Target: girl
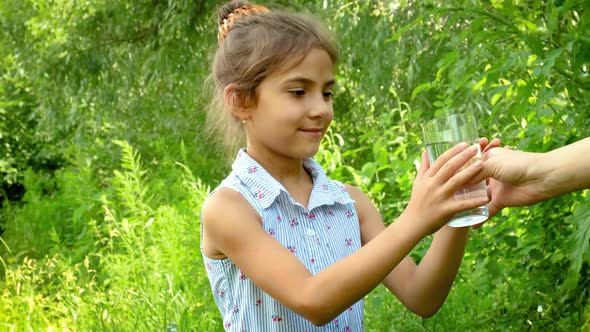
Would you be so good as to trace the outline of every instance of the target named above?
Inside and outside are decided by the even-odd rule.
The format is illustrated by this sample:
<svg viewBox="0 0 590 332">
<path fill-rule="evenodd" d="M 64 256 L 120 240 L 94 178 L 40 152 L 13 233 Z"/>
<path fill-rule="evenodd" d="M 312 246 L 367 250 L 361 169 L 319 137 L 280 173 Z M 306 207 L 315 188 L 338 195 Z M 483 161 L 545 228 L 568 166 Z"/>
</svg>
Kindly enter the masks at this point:
<svg viewBox="0 0 590 332">
<path fill-rule="evenodd" d="M 239 133 L 245 133 L 246 148 L 239 150 L 230 174 L 209 196 L 202 208 L 202 250 L 215 301 L 223 317 L 224 327 L 231 331 L 363 331 L 363 298 L 381 282 L 409 309 L 422 317 L 432 316 L 443 304 L 458 270 L 467 238 L 468 229 L 444 226 L 456 212 L 485 204 L 487 200 L 478 199 L 455 201 L 452 194 L 481 171 L 481 162 L 459 171 L 477 152 L 465 143 L 455 146 L 430 166 L 424 153 L 407 209 L 387 228 L 370 199 L 357 188 L 328 179 L 321 166 L 312 159 L 333 117 L 332 93 L 337 52 L 333 40 L 323 27 L 310 17 L 292 13 L 270 11 L 265 7 L 235 0 L 219 9 L 219 48 L 214 59 L 213 74 L 217 95 L 209 114 L 209 121 L 225 134 L 227 146 L 234 146 Z M 417 266 L 407 255 L 421 239 L 435 232 L 435 239 L 421 263 Z"/>
</svg>

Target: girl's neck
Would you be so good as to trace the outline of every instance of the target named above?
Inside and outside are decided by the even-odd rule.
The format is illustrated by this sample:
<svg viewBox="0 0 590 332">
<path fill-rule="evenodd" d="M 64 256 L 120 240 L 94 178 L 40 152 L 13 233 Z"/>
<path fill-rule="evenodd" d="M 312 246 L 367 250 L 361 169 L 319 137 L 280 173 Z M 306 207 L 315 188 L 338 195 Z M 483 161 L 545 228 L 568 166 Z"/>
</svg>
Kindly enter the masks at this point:
<svg viewBox="0 0 590 332">
<path fill-rule="evenodd" d="M 292 158 L 275 154 L 271 154 L 256 150 L 249 147 L 247 150 L 248 155 L 258 162 L 263 168 L 288 190 L 294 187 L 306 184 L 313 183 L 312 178 L 303 166 L 304 160 Z"/>
</svg>

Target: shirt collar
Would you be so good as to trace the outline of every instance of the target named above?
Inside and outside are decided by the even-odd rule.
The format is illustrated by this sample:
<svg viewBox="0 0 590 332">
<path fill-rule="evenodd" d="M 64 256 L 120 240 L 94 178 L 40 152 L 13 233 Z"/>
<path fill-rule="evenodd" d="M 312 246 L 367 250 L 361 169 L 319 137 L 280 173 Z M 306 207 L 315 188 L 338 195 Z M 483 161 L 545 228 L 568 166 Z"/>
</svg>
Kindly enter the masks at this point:
<svg viewBox="0 0 590 332">
<path fill-rule="evenodd" d="M 232 170 L 237 176 L 250 190 L 255 198 L 264 210 L 274 203 L 281 192 L 285 192 L 291 200 L 292 198 L 282 184 L 273 177 L 255 160 L 246 153 L 245 149 L 241 149 L 238 153 L 235 161 L 232 166 Z M 344 185 L 339 182 L 329 180 L 321 166 L 311 158 L 304 160 L 304 167 L 308 170 L 312 177 L 314 184 L 308 205 L 308 210 L 310 211 L 317 207 L 324 205 L 332 205 L 336 203 L 342 204 L 355 203 L 350 197 Z"/>
</svg>

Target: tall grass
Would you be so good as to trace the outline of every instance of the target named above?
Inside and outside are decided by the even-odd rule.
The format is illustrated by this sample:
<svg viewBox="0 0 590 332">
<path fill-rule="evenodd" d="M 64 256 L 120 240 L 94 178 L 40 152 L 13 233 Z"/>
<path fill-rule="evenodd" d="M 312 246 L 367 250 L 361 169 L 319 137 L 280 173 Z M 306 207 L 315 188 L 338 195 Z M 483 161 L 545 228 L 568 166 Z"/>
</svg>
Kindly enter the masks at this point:
<svg viewBox="0 0 590 332">
<path fill-rule="evenodd" d="M 88 165 L 79 164 L 56 174 L 53 181 L 45 182 L 32 172 L 27 173 L 27 194 L 24 205 L 8 207 L 5 212 L 6 232 L 3 236 L 1 253 L 2 273 L 0 280 L 2 295 L 0 299 L 0 330 L 16 331 L 35 330 L 81 330 L 150 331 L 157 330 L 206 331 L 221 330 L 221 324 L 211 298 L 207 278 L 203 271 L 199 243 L 199 207 L 209 190 L 191 172 L 189 168 L 179 164 L 168 170 L 176 180 L 168 190 L 176 190 L 183 197 L 173 205 L 159 203 L 158 192 L 152 190 L 148 172 L 143 168 L 139 156 L 127 142 L 117 141 L 122 153 L 121 166 L 107 181 L 110 185 L 103 189 L 97 185 Z"/>
</svg>

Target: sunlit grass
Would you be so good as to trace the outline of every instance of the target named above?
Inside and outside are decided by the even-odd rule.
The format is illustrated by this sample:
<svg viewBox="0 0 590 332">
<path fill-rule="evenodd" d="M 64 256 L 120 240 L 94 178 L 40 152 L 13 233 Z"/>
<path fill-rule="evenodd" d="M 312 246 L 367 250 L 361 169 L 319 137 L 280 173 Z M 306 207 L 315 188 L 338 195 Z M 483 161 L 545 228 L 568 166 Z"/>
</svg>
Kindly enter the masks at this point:
<svg viewBox="0 0 590 332">
<path fill-rule="evenodd" d="M 20 208 L 15 207 L 5 214 L 9 217 L 4 238 L 12 243 L 20 233 L 27 234 L 26 226 L 37 225 L 38 229 L 13 250 L 7 243 L 2 250 L 3 273 L 0 283 L 3 289 L 0 304 L 0 330 L 119 330 L 123 331 L 142 330 L 165 330 L 168 326 L 181 330 L 209 331 L 219 329 L 221 324 L 216 308 L 213 304 L 199 249 L 199 209 L 208 189 L 192 176 L 189 169 L 180 165 L 170 170 L 178 180 L 178 190 L 183 190 L 185 197 L 174 205 L 150 205 L 146 197 L 157 195 L 150 191 L 148 177 L 141 165 L 139 157 L 127 143 L 120 142 L 123 152 L 122 167 L 114 173 L 112 181 L 115 190 L 106 190 L 84 203 L 97 206 L 93 214 L 79 220 L 68 228 L 53 220 L 55 213 L 39 207 L 49 206 L 53 197 L 39 198 Z M 79 184 L 66 170 L 57 180 L 65 193 Z M 45 252 L 53 252 L 53 255 L 40 255 L 34 249 L 35 239 L 48 237 L 48 243 L 39 243 Z M 69 243 L 73 234 L 82 242 L 77 244 Z M 74 221 L 69 216 L 62 224 L 70 224 Z"/>
</svg>

